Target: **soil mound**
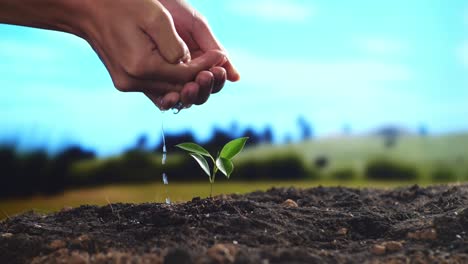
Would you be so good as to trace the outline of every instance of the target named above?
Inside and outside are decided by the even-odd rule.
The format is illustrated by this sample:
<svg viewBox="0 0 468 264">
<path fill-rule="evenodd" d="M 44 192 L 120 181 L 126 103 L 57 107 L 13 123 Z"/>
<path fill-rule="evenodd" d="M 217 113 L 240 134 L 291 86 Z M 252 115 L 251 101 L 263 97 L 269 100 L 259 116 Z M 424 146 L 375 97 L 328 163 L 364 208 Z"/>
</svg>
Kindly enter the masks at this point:
<svg viewBox="0 0 468 264">
<path fill-rule="evenodd" d="M 244 195 L 225 195 L 211 199 L 194 198 L 191 202 L 172 205 L 158 204 L 114 204 L 102 207 L 92 206 L 83 206 L 48 215 L 41 215 L 31 212 L 13 217 L 0 223 L 0 263 L 328 263 L 468 263 L 468 185 L 421 187 L 415 186 L 389 190 L 345 188 L 341 187 L 301 189 L 289 188 L 274 188 L 264 192 L 255 192 Z"/>
</svg>

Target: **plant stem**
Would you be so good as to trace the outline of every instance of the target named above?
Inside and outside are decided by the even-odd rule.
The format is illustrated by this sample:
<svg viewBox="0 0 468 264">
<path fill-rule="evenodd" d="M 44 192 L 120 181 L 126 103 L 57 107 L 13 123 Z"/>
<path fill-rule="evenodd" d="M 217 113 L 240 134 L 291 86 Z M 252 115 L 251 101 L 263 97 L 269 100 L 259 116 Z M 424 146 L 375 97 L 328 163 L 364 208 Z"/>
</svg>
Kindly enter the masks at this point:
<svg viewBox="0 0 468 264">
<path fill-rule="evenodd" d="M 210 182 L 210 198 L 212 198 L 213 186 L 213 182 Z"/>
<path fill-rule="evenodd" d="M 215 165 L 213 169 L 213 172 L 211 177 L 210 178 L 210 198 L 212 198 L 213 189 L 213 185 L 214 183 L 216 174 L 218 170 L 217 166 Z"/>
</svg>

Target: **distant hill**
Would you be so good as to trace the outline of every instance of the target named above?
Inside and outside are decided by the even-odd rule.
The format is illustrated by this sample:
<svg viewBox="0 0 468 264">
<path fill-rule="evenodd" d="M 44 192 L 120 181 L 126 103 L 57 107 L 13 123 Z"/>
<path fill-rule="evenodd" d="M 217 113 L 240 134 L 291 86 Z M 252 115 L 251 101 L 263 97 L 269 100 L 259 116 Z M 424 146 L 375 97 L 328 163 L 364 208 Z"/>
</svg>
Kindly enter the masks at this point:
<svg viewBox="0 0 468 264">
<path fill-rule="evenodd" d="M 414 134 L 415 133 L 411 133 L 410 130 L 402 127 L 396 126 L 385 126 L 378 128 L 370 133 L 371 136 L 384 136 L 389 137 L 396 136 L 406 136 Z"/>
<path fill-rule="evenodd" d="M 327 165 L 323 171 L 328 172 L 344 168 L 351 168 L 362 174 L 368 161 L 378 158 L 382 158 L 404 162 L 416 166 L 422 174 L 427 175 L 436 168 L 447 167 L 454 169 L 457 173 L 463 176 L 468 176 L 468 133 L 458 133 L 454 134 L 421 136 L 409 133 L 407 130 L 388 127 L 376 131 L 370 135 L 360 136 L 347 136 L 309 140 L 293 144 L 276 146 L 272 145 L 264 145 L 248 149 L 240 158 L 248 160 L 277 155 L 286 155 L 292 152 L 299 154 L 303 159 L 304 163 L 309 166 L 315 166 L 317 159 L 327 159 Z M 391 148 L 386 145 L 386 137 L 389 133 L 399 135 Z"/>
</svg>

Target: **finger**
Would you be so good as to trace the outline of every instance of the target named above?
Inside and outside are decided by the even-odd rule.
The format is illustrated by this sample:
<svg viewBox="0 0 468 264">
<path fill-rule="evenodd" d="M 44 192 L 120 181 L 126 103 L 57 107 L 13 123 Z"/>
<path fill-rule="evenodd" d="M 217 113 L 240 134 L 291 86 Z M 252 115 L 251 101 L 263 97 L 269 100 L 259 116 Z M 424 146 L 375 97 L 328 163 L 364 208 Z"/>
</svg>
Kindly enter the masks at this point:
<svg viewBox="0 0 468 264">
<path fill-rule="evenodd" d="M 199 17 L 194 19 L 194 31 L 193 36 L 194 40 L 198 43 L 199 47 L 204 51 L 213 50 L 218 50 L 222 51 L 226 53 L 225 49 L 223 47 L 216 38 L 212 32 L 209 26 L 205 20 Z M 227 79 L 234 82 L 240 80 L 240 74 L 230 61 L 228 58 L 226 62 L 222 66 L 227 70 Z"/>
<path fill-rule="evenodd" d="M 214 67 L 209 71 L 213 74 L 214 78 L 214 83 L 212 93 L 216 93 L 220 91 L 223 88 L 227 78 L 226 75 L 226 70 L 222 67 Z"/>
<path fill-rule="evenodd" d="M 225 54 L 220 51 L 216 50 L 211 50 L 206 52 L 201 56 L 186 63 L 180 64 L 176 64 L 162 63 L 155 61 L 156 65 L 153 66 L 158 68 L 159 70 L 158 74 L 167 81 L 177 83 L 185 83 L 193 81 L 195 79 L 199 72 L 211 69 L 213 67 L 222 65 L 226 63 L 226 59 Z"/>
<path fill-rule="evenodd" d="M 160 96 L 165 95 L 165 94 L 174 92 L 178 93 L 182 91 L 184 86 L 183 84 L 165 82 L 163 81 L 148 80 L 144 79 L 139 79 L 128 77 L 129 86 L 132 87 L 131 91 L 134 91 L 155 94 L 153 95 Z"/>
<path fill-rule="evenodd" d="M 200 105 L 206 102 L 212 92 L 214 84 L 214 78 L 213 74 L 209 71 L 203 71 L 198 74 L 196 79 L 195 81 L 199 86 L 198 96 L 196 101 L 195 102 L 196 105 Z"/>
<path fill-rule="evenodd" d="M 158 96 L 150 93 L 144 93 L 154 104 L 156 106 L 161 110 L 163 110 L 162 107 L 162 96 Z"/>
<path fill-rule="evenodd" d="M 162 103 L 162 107 L 165 111 L 166 110 L 173 108 L 180 100 L 180 96 L 179 93 L 175 92 L 171 92 L 163 96 Z"/>
<path fill-rule="evenodd" d="M 154 94 L 149 93 L 145 93 L 146 96 L 162 111 L 171 109 L 172 108 L 176 105 L 180 98 L 179 94 L 175 92 L 171 92 L 163 96 L 159 96 Z"/>
<path fill-rule="evenodd" d="M 240 75 L 237 70 L 233 65 L 229 59 L 227 59 L 227 62 L 223 65 L 222 66 L 226 69 L 227 75 L 227 79 L 232 82 L 235 82 L 240 80 Z"/>
<path fill-rule="evenodd" d="M 192 58 L 197 58 L 203 55 L 204 53 L 204 51 L 197 49 L 199 50 L 190 50 L 190 51 Z"/>
<path fill-rule="evenodd" d="M 154 43 L 157 44 L 157 48 L 162 57 L 168 62 L 172 64 L 182 62 L 188 62 L 190 59 L 190 54 L 187 46 L 177 33 L 172 17 L 165 7 L 157 1 L 152 1 L 155 6 L 154 10 L 149 17 L 145 19 L 145 24 L 143 27 L 144 32 L 149 35 Z"/>
<path fill-rule="evenodd" d="M 198 97 L 199 89 L 200 87 L 198 83 L 194 82 L 190 82 L 186 84 L 185 85 L 181 93 L 180 94 L 181 102 L 182 102 L 184 106 L 192 105 L 193 104 L 197 101 Z"/>
</svg>

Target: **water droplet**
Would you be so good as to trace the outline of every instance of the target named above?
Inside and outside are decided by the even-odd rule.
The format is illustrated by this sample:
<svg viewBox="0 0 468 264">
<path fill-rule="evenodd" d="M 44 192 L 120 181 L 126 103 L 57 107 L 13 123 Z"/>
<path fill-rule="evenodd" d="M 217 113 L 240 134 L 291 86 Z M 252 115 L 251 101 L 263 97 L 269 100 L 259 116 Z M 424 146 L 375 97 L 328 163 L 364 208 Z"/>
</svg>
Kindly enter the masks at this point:
<svg viewBox="0 0 468 264">
<path fill-rule="evenodd" d="M 166 185 L 168 185 L 168 181 L 166 173 L 163 173 L 162 178 L 163 176 L 163 183 Z"/>
<path fill-rule="evenodd" d="M 171 203 L 171 202 L 170 198 L 166 197 L 165 202 L 166 204 L 170 205 Z"/>
<path fill-rule="evenodd" d="M 176 103 L 177 104 L 173 106 L 172 109 L 174 114 L 178 114 L 183 108 L 184 110 L 184 106 L 182 102 L 180 101 Z"/>
<path fill-rule="evenodd" d="M 164 142 L 163 148 L 162 161 L 162 165 L 165 165 L 166 163 L 167 156 L 167 152 L 165 143 Z"/>
</svg>

